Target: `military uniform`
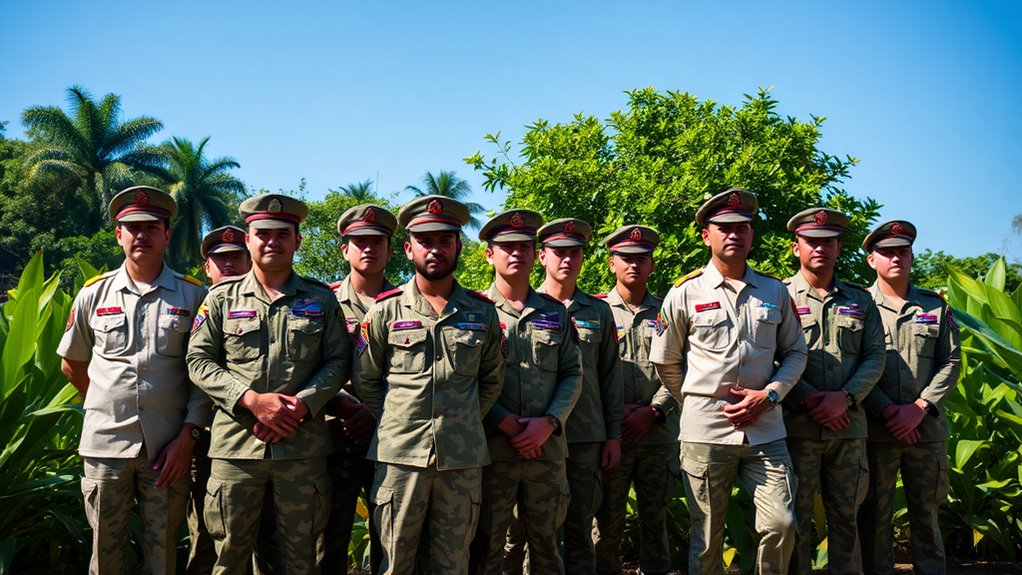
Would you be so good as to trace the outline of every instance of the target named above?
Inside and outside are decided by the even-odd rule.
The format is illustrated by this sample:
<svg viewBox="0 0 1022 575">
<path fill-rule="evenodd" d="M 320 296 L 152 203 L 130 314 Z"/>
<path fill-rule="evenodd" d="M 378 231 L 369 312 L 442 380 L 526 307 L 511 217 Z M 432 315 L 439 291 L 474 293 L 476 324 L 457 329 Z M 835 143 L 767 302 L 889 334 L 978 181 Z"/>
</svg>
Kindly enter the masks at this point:
<svg viewBox="0 0 1022 575">
<path fill-rule="evenodd" d="M 370 571 L 374 573 L 378 570 L 383 552 L 373 515 L 374 506 L 370 499 L 375 468 L 373 462 L 366 457 L 368 445 L 356 445 L 344 431 L 343 417 L 331 415 L 329 406 L 326 420 L 334 450 L 327 458 L 328 471 L 333 483 L 333 501 L 329 519 L 323 534 L 319 560 L 321 573 L 348 573 L 348 551 L 359 495 L 364 493 L 369 506 L 368 515 Z M 396 219 L 390 212 L 379 206 L 364 204 L 347 209 L 338 219 L 337 231 L 346 242 L 348 237 L 369 235 L 391 237 L 397 224 Z M 352 288 L 350 276 L 332 286 L 343 314 L 350 342 L 353 347 L 360 333 L 360 326 L 369 307 Z M 349 381 L 338 393 L 334 401 L 356 404 L 361 403 Z M 394 286 L 385 279 L 380 293 L 392 290 Z"/>
<path fill-rule="evenodd" d="M 478 521 L 481 489 L 481 468 L 490 462 L 482 419 L 500 395 L 504 370 L 503 340 L 494 304 L 482 295 L 464 290 L 455 281 L 444 310 L 439 316 L 418 289 L 415 278 L 398 289 L 382 293 L 366 315 L 356 347 L 355 389 L 379 422 L 367 455 L 377 462 L 372 498 L 384 551 L 382 574 L 407 574 L 414 570 L 417 547 L 427 508 L 433 568 L 436 573 L 466 573 L 468 566 L 468 550 Z M 457 231 L 468 218 L 467 210 L 457 201 L 428 195 L 408 203 L 399 213 L 399 223 L 412 232 Z"/>
<path fill-rule="evenodd" d="M 581 372 L 578 346 L 572 334 L 569 317 L 562 304 L 529 288 L 524 308 L 518 311 L 493 284 L 487 294 L 494 302 L 507 343 L 508 354 L 501 395 L 484 419 L 492 463 L 483 469 L 483 492 L 480 523 L 473 547 L 477 574 L 490 575 L 500 574 L 505 536 L 516 504 L 530 552 L 530 561 L 534 573 L 564 573 L 558 548 L 557 531 L 564 520 L 570 495 L 565 468 L 568 446 L 562 423 L 567 421 L 581 390 Z M 551 416 L 556 430 L 542 446 L 542 453 L 536 459 L 525 459 L 512 444 L 510 437 L 497 427 L 508 415 L 524 417 Z M 526 241 L 534 244 L 536 228 L 543 222 L 538 213 L 525 210 L 513 210 L 492 218 L 480 231 L 480 239 L 492 243 Z"/>
<path fill-rule="evenodd" d="M 821 490 L 827 521 L 828 570 L 833 574 L 862 574 L 862 568 L 856 517 L 867 488 L 869 476 L 866 458 L 866 415 L 859 407 L 882 373 L 885 359 L 881 319 L 870 295 L 864 288 L 835 279 L 827 295 L 822 298 L 799 272 L 785 281 L 798 313 L 808 347 L 808 360 L 805 372 L 783 401 L 788 447 L 798 481 L 795 503 L 797 540 L 790 571 L 808 575 L 812 572 L 813 507 L 817 489 Z M 844 430 L 833 430 L 814 422 L 804 401 L 814 391 L 845 391 L 851 425 Z M 810 208 L 792 217 L 788 224 L 789 231 L 812 238 L 838 237 L 849 221 L 842 212 L 823 208 Z"/>
<path fill-rule="evenodd" d="M 608 440 L 620 440 L 623 413 L 621 364 L 613 315 L 606 303 L 577 289 L 565 307 L 578 335 L 582 366 L 582 388 L 580 396 L 565 425 L 569 450 L 567 473 L 571 497 L 564 525 L 565 570 L 569 574 L 594 572 L 596 567 L 592 532 L 595 513 L 603 498 L 601 462 L 603 443 Z M 544 246 L 557 247 L 585 246 L 592 228 L 581 220 L 566 218 L 549 222 L 538 230 L 539 239 Z M 546 293 L 542 286 L 537 292 Z"/>
<path fill-rule="evenodd" d="M 778 402 L 794 386 L 806 364 L 806 347 L 789 294 L 781 281 L 759 273 L 748 266 L 742 280 L 725 279 L 712 263 L 678 281 L 666 296 L 650 355 L 660 377 L 681 404 L 682 476 L 692 522 L 689 573 L 722 573 L 723 525 L 733 482 L 737 476 L 751 495 L 757 510 L 756 526 L 761 536 L 757 558 L 759 573 L 785 573 L 794 541 L 794 518 L 792 500 L 795 483 L 785 442 L 785 429 L 780 409 L 768 409 L 755 421 L 737 430 L 720 410 L 739 399 L 729 392 L 736 383 L 749 390 L 769 390 L 770 402 Z M 698 224 L 751 222 L 759 206 L 752 193 L 732 189 L 710 198 L 697 213 Z"/>
<path fill-rule="evenodd" d="M 209 399 L 187 379 L 184 358 L 191 323 L 206 291 L 196 279 L 173 272 L 166 263 L 152 285 L 139 286 L 129 275 L 125 265 L 89 280 L 77 295 L 57 353 L 69 361 L 88 361 L 89 386 L 84 403 L 84 420 L 79 451 L 84 460 L 84 476 L 81 483 L 87 517 L 93 532 L 90 573 L 125 573 L 127 569 L 125 547 L 129 538 L 129 518 L 135 498 L 140 505 L 144 569 L 154 574 L 175 572 L 177 529 L 185 514 L 191 480 L 186 476 L 166 489 L 157 489 L 153 464 L 162 449 L 176 437 L 185 423 L 204 426 L 209 414 Z M 126 189 L 113 198 L 110 205 L 111 220 L 122 223 L 172 218 L 175 205 L 169 195 L 155 189 L 140 186 Z"/>
<path fill-rule="evenodd" d="M 938 509 L 948 498 L 947 438 L 949 429 L 944 409 L 945 400 L 957 384 L 961 360 L 958 328 L 945 301 L 935 292 L 910 286 L 903 306 L 897 306 L 874 285 L 869 288 L 883 321 L 887 359 L 883 375 L 863 403 L 867 416 L 868 435 L 867 452 L 870 469 L 870 488 L 860 510 L 858 526 L 862 543 L 864 572 L 870 574 L 893 574 L 893 519 L 896 479 L 900 468 L 907 503 L 910 528 L 909 540 L 915 572 L 927 574 L 947 573 L 946 558 L 938 521 Z M 887 407 L 912 403 L 921 399 L 927 404 L 927 413 L 918 426 L 920 441 L 912 446 L 898 442 L 886 428 L 882 414 Z M 878 248 L 911 245 L 915 238 L 915 229 L 909 222 L 893 221 L 878 226 L 864 241 L 863 248 L 868 252 Z"/>
<path fill-rule="evenodd" d="M 668 505 L 673 497 L 679 474 L 679 415 L 676 402 L 668 389 L 660 383 L 649 360 L 650 347 L 656 331 L 662 300 L 647 291 L 638 309 L 633 310 L 616 289 L 596 296 L 609 304 L 613 313 L 620 350 L 623 376 L 623 403 L 653 410 L 656 414 L 655 424 L 635 442 L 627 441 L 622 444 L 620 465 L 604 475 L 604 499 L 595 517 L 597 527 L 595 541 L 597 574 L 621 574 L 620 543 L 624 528 L 627 501 L 630 487 L 634 483 L 639 519 L 640 537 L 639 552 L 641 572 L 649 575 L 667 573 L 671 567 L 671 556 L 666 523 Z M 605 242 L 613 254 L 651 253 L 660 239 L 654 230 L 641 226 L 623 226 L 610 235 Z"/>
<path fill-rule="evenodd" d="M 217 546 L 216 573 L 244 573 L 253 547 L 267 485 L 271 486 L 284 563 L 289 573 L 314 573 L 316 539 L 326 523 L 331 491 L 324 460 L 330 449 L 323 409 L 349 375 L 350 348 L 343 326 L 343 317 L 332 291 L 324 284 L 292 273 L 277 298 L 272 300 L 253 272 L 223 281 L 211 290 L 193 327 L 187 359 L 191 377 L 209 394 L 216 406 L 211 431 L 210 457 L 214 459 L 207 494 L 205 519 Z M 264 443 L 253 435 L 254 415 L 238 403 L 249 390 L 259 393 L 278 393 L 298 397 L 308 408 L 308 413 L 290 436 L 275 443 Z M 240 209 L 252 228 L 297 225 L 305 215 L 304 204 L 281 195 L 265 194 L 244 200 Z"/>
</svg>

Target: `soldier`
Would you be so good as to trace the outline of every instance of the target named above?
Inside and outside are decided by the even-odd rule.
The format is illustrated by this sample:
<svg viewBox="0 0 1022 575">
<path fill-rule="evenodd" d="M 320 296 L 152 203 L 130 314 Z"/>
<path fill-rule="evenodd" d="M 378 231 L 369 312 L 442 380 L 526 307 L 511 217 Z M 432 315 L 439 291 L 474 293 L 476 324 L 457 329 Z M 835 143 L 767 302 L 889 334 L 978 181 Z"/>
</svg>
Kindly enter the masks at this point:
<svg viewBox="0 0 1022 575">
<path fill-rule="evenodd" d="M 583 249 L 591 234 L 591 227 L 586 222 L 572 218 L 553 220 L 537 230 L 543 246 L 539 257 L 546 271 L 545 281 L 538 291 L 549 295 L 564 304 L 578 333 L 582 367 L 582 392 L 565 426 L 569 448 L 567 471 L 571 497 L 564 525 L 565 568 L 568 574 L 591 574 L 596 571 L 595 554 L 592 534 L 594 515 L 602 500 L 602 474 L 617 466 L 620 458 L 621 424 L 623 413 L 622 386 L 622 371 L 613 314 L 606 303 L 579 290 L 576 285 L 584 257 Z"/>
<path fill-rule="evenodd" d="M 371 491 L 375 466 L 366 456 L 376 422 L 367 406 L 359 400 L 351 384 L 344 387 L 327 406 L 327 422 L 334 448 L 327 461 L 333 484 L 333 506 L 323 538 L 324 542 L 320 565 L 322 574 L 347 572 L 348 550 L 358 497 L 363 490 L 368 501 Z M 376 296 L 393 288 L 384 274 L 391 252 L 391 240 L 398 223 L 393 214 L 377 205 L 358 205 L 347 210 L 338 218 L 337 229 L 342 239 L 341 252 L 350 266 L 350 274 L 341 282 L 332 286 L 344 315 L 350 341 L 353 346 L 359 335 L 359 327 Z M 370 500 L 369 521 L 371 574 L 378 571 L 383 553 L 372 512 L 374 508 Z"/>
<path fill-rule="evenodd" d="M 516 504 L 530 552 L 530 564 L 534 573 L 564 573 L 558 548 L 557 531 L 564 519 L 570 495 L 565 469 L 568 447 L 563 429 L 581 390 L 581 376 L 578 347 L 572 333 L 567 312 L 558 300 L 537 293 L 529 286 L 529 277 L 536 259 L 536 233 L 543 220 L 537 212 L 515 209 L 495 216 L 482 227 L 479 238 L 487 243 L 486 256 L 497 274 L 487 295 L 495 301 L 501 327 L 507 340 L 508 359 L 500 398 L 484 419 L 492 463 L 483 469 L 483 488 L 480 522 L 473 549 L 474 572 L 484 575 L 500 575 L 505 537 Z"/>
<path fill-rule="evenodd" d="M 911 553 L 915 572 L 923 574 L 947 573 L 946 559 L 938 521 L 938 507 L 947 500 L 948 484 L 947 440 L 948 422 L 944 412 L 945 400 L 957 384 L 961 361 L 958 329 L 949 307 L 937 293 L 910 285 L 916 227 L 907 221 L 895 220 L 879 225 L 865 239 L 862 245 L 869 264 L 877 273 L 877 279 L 870 289 L 882 319 L 887 353 L 886 367 L 876 386 L 863 403 L 867 416 L 868 433 L 867 452 L 870 471 L 870 488 L 860 511 L 858 524 L 862 546 L 864 572 L 871 574 L 893 574 L 893 518 L 896 478 L 900 468 L 908 510 Z"/>
<path fill-rule="evenodd" d="M 688 573 L 722 573 L 722 549 L 725 515 L 734 479 L 737 475 L 756 506 L 756 527 L 761 537 L 757 554 L 757 573 L 768 574 L 786 573 L 794 541 L 793 493 L 795 488 L 781 411 L 775 408 L 797 381 L 806 365 L 806 347 L 791 298 L 781 281 L 754 271 L 746 261 L 754 236 L 751 223 L 758 212 L 758 199 L 746 190 L 730 189 L 708 199 L 695 214 L 704 243 L 711 248 L 710 264 L 678 280 L 665 298 L 650 356 L 662 381 L 681 405 L 681 450 L 682 478 L 692 522 Z"/>
<path fill-rule="evenodd" d="M 669 391 L 658 380 L 649 359 L 650 347 L 663 301 L 647 291 L 647 283 L 656 266 L 652 255 L 660 240 L 657 231 L 645 226 L 625 225 L 609 235 L 604 241 L 610 252 L 609 265 L 616 278 L 616 286 L 608 293 L 595 296 L 609 303 L 613 312 L 622 359 L 624 415 L 622 423 L 624 442 L 619 466 L 605 475 L 603 502 L 596 516 L 596 561 L 598 574 L 621 574 L 620 543 L 624 526 L 627 500 L 630 486 L 634 482 L 639 516 L 640 538 L 640 572 L 651 575 L 667 573 L 672 568 L 666 521 L 668 505 L 673 496 L 679 473 L 679 416 L 676 402 Z"/>
<path fill-rule="evenodd" d="M 415 268 L 414 278 L 399 288 L 380 294 L 365 316 L 356 349 L 355 389 L 379 422 L 369 447 L 369 457 L 377 462 L 372 497 L 384 555 L 380 571 L 385 574 L 405 574 L 414 572 L 417 548 L 427 509 L 430 552 L 434 573 L 465 574 L 468 569 L 469 546 L 477 525 L 481 488 L 481 467 L 490 463 L 482 419 L 500 395 L 504 370 L 503 338 L 493 302 L 481 294 L 464 290 L 452 277 L 462 246 L 459 233 L 469 216 L 464 204 L 448 198 L 433 195 L 414 199 L 400 209 L 397 221 L 410 233 L 403 249 Z"/>
<path fill-rule="evenodd" d="M 216 573 L 244 573 L 253 549 L 267 485 L 271 488 L 284 564 L 289 573 L 314 573 L 316 566 L 316 541 L 326 522 L 331 492 L 324 456 L 330 451 L 323 409 L 349 375 L 350 351 L 343 327 L 343 317 L 332 291 L 324 284 L 298 276 L 292 270 L 293 255 L 302 242 L 298 227 L 308 212 L 304 203 L 281 194 L 262 194 L 244 200 L 238 209 L 249 226 L 246 243 L 254 264 L 249 274 L 224 280 L 212 289 L 194 323 L 187 358 L 191 378 L 209 394 L 216 406 L 211 432 L 210 456 L 213 460 L 204 515 L 217 549 Z"/>
<path fill-rule="evenodd" d="M 164 250 L 172 235 L 169 225 L 177 210 L 173 198 L 161 190 L 137 185 L 121 191 L 110 201 L 108 212 L 126 259 L 119 268 L 88 280 L 75 299 L 57 353 L 63 357 L 62 371 L 84 399 L 84 421 L 79 451 L 85 463 L 81 484 L 87 518 L 93 531 L 90 574 L 128 573 L 125 547 L 129 537 L 129 518 L 134 501 L 138 502 L 142 527 L 143 571 L 155 574 L 175 574 L 177 529 L 185 515 L 190 485 L 190 467 L 194 446 L 209 416 L 209 399 L 188 380 L 184 358 L 189 326 L 206 293 L 198 279 L 176 273 L 163 261 Z"/>
<path fill-rule="evenodd" d="M 821 490 L 826 513 L 829 572 L 833 574 L 862 574 L 862 568 L 856 520 L 858 508 L 865 496 L 869 476 L 866 458 L 866 419 L 864 410 L 859 408 L 883 371 L 885 359 L 882 324 L 877 309 L 865 288 L 835 279 L 835 266 L 842 247 L 841 236 L 849 221 L 844 213 L 826 208 L 810 208 L 795 215 L 787 222 L 787 229 L 796 235 L 791 249 L 800 262 L 799 272 L 784 281 L 796 306 L 808 348 L 808 361 L 803 375 L 784 399 L 783 412 L 787 433 L 787 444 L 798 482 L 795 498 L 796 544 L 789 572 L 812 575 L 813 506 L 817 488 Z"/>
</svg>

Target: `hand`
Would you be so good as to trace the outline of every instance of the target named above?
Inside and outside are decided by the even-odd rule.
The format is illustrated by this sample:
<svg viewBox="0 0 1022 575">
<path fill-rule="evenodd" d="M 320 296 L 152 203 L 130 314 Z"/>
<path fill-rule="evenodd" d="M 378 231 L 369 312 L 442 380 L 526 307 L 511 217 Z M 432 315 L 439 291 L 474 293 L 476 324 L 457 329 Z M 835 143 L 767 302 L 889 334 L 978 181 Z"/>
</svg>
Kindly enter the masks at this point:
<svg viewBox="0 0 1022 575">
<path fill-rule="evenodd" d="M 505 416 L 498 425 L 498 429 L 509 437 L 513 437 L 519 434 L 525 430 L 526 426 L 518 421 L 520 417 L 516 414 L 510 414 Z"/>
<path fill-rule="evenodd" d="M 846 392 L 839 390 L 837 391 L 827 391 L 811 392 L 819 395 L 819 399 L 816 404 L 809 412 L 811 419 L 819 425 L 826 426 L 829 422 L 843 417 L 847 419 L 848 406 Z"/>
<path fill-rule="evenodd" d="M 902 444 L 907 445 L 913 445 L 919 443 L 921 439 L 921 435 L 918 429 L 913 429 L 907 434 L 898 439 Z"/>
<path fill-rule="evenodd" d="M 529 459 L 537 457 L 542 454 L 542 446 L 552 434 L 555 428 L 547 415 L 533 417 L 521 417 L 516 420 L 525 429 L 511 438 L 511 444 L 524 458 Z"/>
<path fill-rule="evenodd" d="M 606 472 L 616 468 L 620 462 L 621 446 L 621 439 L 608 439 L 603 444 L 601 456 L 601 469 Z"/>
<path fill-rule="evenodd" d="M 830 420 L 822 424 L 822 426 L 830 430 L 839 431 L 847 429 L 851 426 L 851 421 L 847 413 L 837 418 Z"/>
<path fill-rule="evenodd" d="M 279 434 L 278 434 L 260 422 L 257 421 L 253 426 L 252 433 L 257 439 L 266 443 L 277 443 L 285 437 Z"/>
<path fill-rule="evenodd" d="M 275 433 L 283 437 L 288 437 L 293 434 L 307 409 L 303 401 L 297 400 L 304 412 L 300 412 L 294 402 L 296 398 L 276 393 L 260 393 L 250 390 L 245 392 L 239 400 L 240 405 L 254 414 L 258 421 Z"/>
<path fill-rule="evenodd" d="M 625 441 L 636 442 L 649 431 L 656 421 L 656 414 L 651 406 L 636 406 L 630 409 L 626 405 L 625 414 L 622 423 L 622 429 Z"/>
<path fill-rule="evenodd" d="M 896 406 L 897 410 L 891 418 L 885 424 L 887 429 L 894 437 L 900 441 L 902 437 L 906 437 L 910 432 L 916 429 L 927 413 L 915 403 Z"/>
<path fill-rule="evenodd" d="M 343 429 L 346 436 L 354 443 L 359 446 L 364 446 L 369 444 L 376 427 L 376 421 L 372 414 L 366 405 L 360 403 L 351 416 L 343 418 Z"/>
<path fill-rule="evenodd" d="M 736 429 L 741 429 L 756 422 L 763 413 L 774 406 L 767 398 L 768 391 L 766 389 L 760 390 L 754 390 L 746 389 L 738 385 L 733 385 L 730 390 L 731 394 L 742 397 L 742 400 L 734 404 L 725 405 L 722 411 L 727 418 Z"/>
<path fill-rule="evenodd" d="M 815 408 L 820 404 L 823 399 L 823 392 L 815 390 L 806 395 L 802 402 L 807 411 L 810 411 Z"/>
<path fill-rule="evenodd" d="M 156 484 L 158 489 L 168 488 L 190 472 L 193 452 L 195 441 L 190 435 L 191 425 L 186 425 L 175 439 L 171 440 L 159 453 L 153 466 L 153 470 L 159 472 Z"/>
</svg>

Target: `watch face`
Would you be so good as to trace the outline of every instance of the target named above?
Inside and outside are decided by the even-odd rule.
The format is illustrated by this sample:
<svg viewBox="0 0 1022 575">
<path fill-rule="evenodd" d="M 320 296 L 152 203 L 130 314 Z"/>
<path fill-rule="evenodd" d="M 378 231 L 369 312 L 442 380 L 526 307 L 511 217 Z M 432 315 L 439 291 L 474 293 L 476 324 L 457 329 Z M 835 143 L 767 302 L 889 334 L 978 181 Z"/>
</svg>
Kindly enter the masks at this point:
<svg viewBox="0 0 1022 575">
<path fill-rule="evenodd" d="M 769 392 L 768 390 L 767 398 L 771 403 L 775 404 L 779 403 L 779 397 L 778 393 L 774 390 L 770 390 Z"/>
<path fill-rule="evenodd" d="M 197 427 L 193 427 L 190 432 L 191 437 L 195 439 L 199 439 L 201 435 L 201 430 Z"/>
</svg>

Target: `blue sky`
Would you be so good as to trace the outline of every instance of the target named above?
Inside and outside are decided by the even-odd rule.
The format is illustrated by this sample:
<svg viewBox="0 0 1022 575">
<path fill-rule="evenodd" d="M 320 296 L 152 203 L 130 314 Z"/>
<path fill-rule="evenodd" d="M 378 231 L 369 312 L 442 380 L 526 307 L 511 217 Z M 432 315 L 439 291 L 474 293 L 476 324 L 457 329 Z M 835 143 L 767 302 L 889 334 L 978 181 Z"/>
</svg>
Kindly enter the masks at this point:
<svg viewBox="0 0 1022 575">
<path fill-rule="evenodd" d="M 808 121 L 810 114 L 827 117 L 821 149 L 829 153 L 859 157 L 845 188 L 854 195 L 872 197 L 884 204 L 883 219 L 908 218 L 921 228 L 917 246 L 964 256 L 991 251 L 1022 258 L 1022 237 L 1011 233 L 1011 216 L 1022 212 L 1014 166 L 1022 165 L 1022 113 L 1016 102 L 1022 91 L 1022 1 L 709 2 L 512 2 L 378 3 L 227 1 L 203 2 L 0 2 L 0 116 L 10 137 L 23 137 L 20 114 L 29 105 L 66 105 L 65 88 L 78 83 L 98 97 L 110 92 L 121 95 L 125 116 L 152 115 L 166 124 L 159 138 L 212 136 L 207 149 L 212 155 L 231 155 L 242 164 L 237 174 L 251 189 L 294 189 L 304 176 L 309 198 L 321 198 L 327 189 L 371 178 L 385 195 L 418 184 L 424 171 L 455 170 L 476 189 L 476 201 L 496 209 L 504 197 L 482 191 L 481 180 L 461 159 L 478 150 L 491 153 L 482 136 L 499 130 L 516 143 L 536 118 L 563 123 L 580 111 L 603 118 L 626 105 L 624 91 L 645 86 L 682 91 L 727 104 L 741 104 L 743 94 L 771 86 L 783 113 Z"/>
</svg>

